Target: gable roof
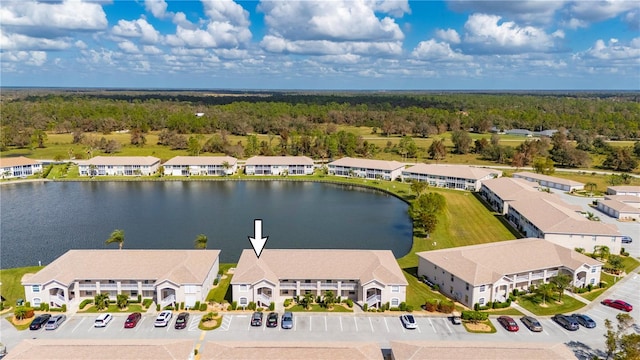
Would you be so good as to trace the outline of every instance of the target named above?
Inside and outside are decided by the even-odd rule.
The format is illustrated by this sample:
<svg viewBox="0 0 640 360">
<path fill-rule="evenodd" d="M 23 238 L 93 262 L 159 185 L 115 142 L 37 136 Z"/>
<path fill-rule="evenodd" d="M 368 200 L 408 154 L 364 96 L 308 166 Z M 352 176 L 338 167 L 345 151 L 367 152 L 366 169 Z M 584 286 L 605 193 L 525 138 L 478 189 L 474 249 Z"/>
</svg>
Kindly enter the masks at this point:
<svg viewBox="0 0 640 360">
<path fill-rule="evenodd" d="M 620 235 L 618 229 L 613 225 L 589 220 L 579 213 L 575 207 L 560 201 L 553 201 L 549 198 L 529 198 L 529 199 L 513 201 L 509 204 L 510 208 L 518 212 L 539 229 L 545 233 L 557 233 L 595 235 Z"/>
<path fill-rule="evenodd" d="M 575 270 L 584 264 L 591 266 L 603 265 L 597 260 L 543 239 L 533 238 L 521 239 L 439 250 L 421 252 L 417 253 L 418 257 L 422 258 L 453 274 L 459 278 L 475 286 L 497 282 L 504 275 L 562 266 Z"/>
<path fill-rule="evenodd" d="M 452 360 L 475 359 L 503 359 L 536 360 L 542 359 L 549 360 L 563 360 L 576 358 L 574 354 L 567 345 L 562 343 L 524 342 L 462 341 L 394 341 L 390 342 L 394 359 L 415 360 Z"/>
<path fill-rule="evenodd" d="M 237 159 L 233 157 L 227 156 L 176 156 L 164 163 L 165 166 L 169 166 L 184 165 L 189 166 L 212 165 L 221 165 L 225 162 L 232 166 L 237 163 Z"/>
<path fill-rule="evenodd" d="M 253 284 L 265 279 L 277 284 L 280 279 L 309 279 L 358 280 L 363 284 L 375 279 L 386 284 L 404 285 L 408 284 L 392 252 L 388 250 L 374 250 L 304 249 L 267 249 L 262 252 L 259 260 L 251 249 L 244 249 L 241 255 L 232 280 L 231 284 Z"/>
<path fill-rule="evenodd" d="M 16 166 L 33 165 L 40 164 L 38 161 L 27 158 L 23 156 L 20 156 L 16 157 L 0 157 L 0 168 L 11 167 Z"/>
<path fill-rule="evenodd" d="M 611 190 L 618 192 L 623 192 L 640 193 L 640 186 L 610 186 L 606 189 Z"/>
<path fill-rule="evenodd" d="M 337 166 L 357 168 L 372 169 L 378 170 L 393 171 L 402 168 L 404 168 L 405 164 L 395 161 L 391 161 L 368 159 L 363 159 L 347 157 L 343 157 L 328 164 L 330 166 Z"/>
<path fill-rule="evenodd" d="M 304 156 L 255 156 L 246 160 L 245 166 L 264 165 L 281 165 L 279 166 L 288 165 L 312 165 L 314 164 L 312 159 L 308 157 Z"/>
<path fill-rule="evenodd" d="M 333 342 L 319 341 L 217 341 L 209 341 L 204 344 L 205 351 L 202 350 L 201 359 L 233 360 L 240 359 L 280 360 L 315 359 L 350 360 L 382 360 L 383 356 L 378 344 L 371 342 L 350 341 L 352 342 L 340 341 Z"/>
<path fill-rule="evenodd" d="M 545 181 L 574 187 L 577 186 L 584 186 L 584 183 L 579 182 L 567 179 L 540 174 L 529 172 L 520 172 L 512 174 L 514 178 L 530 178 L 539 181 Z"/>
<path fill-rule="evenodd" d="M 23 278 L 23 284 L 42 284 L 54 280 L 67 285 L 77 280 L 132 279 L 161 281 L 168 280 L 176 284 L 200 284 L 204 282 L 210 270 L 218 258 L 221 250 L 124 250 L 70 250 L 55 260 L 37 273 Z"/>
<path fill-rule="evenodd" d="M 466 179 L 480 180 L 488 176 L 502 176 L 502 171 L 498 170 L 462 165 L 452 165 L 430 164 L 418 164 L 403 171 L 403 174 L 408 173 L 413 173 L 427 175 L 445 176 Z"/>
<path fill-rule="evenodd" d="M 623 201 L 605 199 L 598 202 L 605 206 L 615 210 L 621 213 L 640 214 L 640 208 L 629 205 L 627 202 L 621 202 Z M 634 197 L 636 198 L 640 200 L 640 197 Z"/>
<path fill-rule="evenodd" d="M 149 156 L 97 156 L 87 160 L 82 160 L 78 161 L 78 164 L 83 165 L 110 165 L 114 166 L 127 165 L 153 165 L 160 162 L 160 159 L 155 157 Z"/>
</svg>

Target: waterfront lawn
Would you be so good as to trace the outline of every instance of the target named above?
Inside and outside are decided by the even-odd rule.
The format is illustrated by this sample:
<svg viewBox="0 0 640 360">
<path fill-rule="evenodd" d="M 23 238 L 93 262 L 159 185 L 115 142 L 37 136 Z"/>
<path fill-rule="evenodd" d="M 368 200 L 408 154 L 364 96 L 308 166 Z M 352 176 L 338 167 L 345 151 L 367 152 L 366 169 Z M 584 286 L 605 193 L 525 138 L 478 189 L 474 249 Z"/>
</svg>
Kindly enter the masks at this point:
<svg viewBox="0 0 640 360">
<path fill-rule="evenodd" d="M 24 288 L 21 283 L 21 280 L 24 275 L 28 273 L 35 273 L 44 267 L 39 266 L 35 266 L 31 267 L 25 267 L 0 270 L 0 293 L 6 300 L 5 306 L 15 306 L 17 299 L 25 299 Z"/>
<path fill-rule="evenodd" d="M 147 311 L 139 304 L 129 304 L 127 308 L 123 310 L 119 308 L 116 304 L 110 304 L 106 310 L 98 311 L 94 305 L 87 307 L 83 310 L 79 310 L 78 313 L 128 313 L 139 312 L 143 313 Z"/>
<path fill-rule="evenodd" d="M 207 302 L 216 302 L 222 304 L 226 302 L 231 303 L 232 301 L 230 284 L 233 274 L 228 273 L 229 269 L 234 267 L 238 264 L 226 264 L 220 264 L 219 271 L 223 273 L 227 277 L 221 279 L 216 287 L 212 288 L 209 292 L 207 298 Z"/>
<path fill-rule="evenodd" d="M 565 294 L 562 298 L 562 303 L 557 303 L 555 296 L 547 300 L 545 306 L 542 306 L 541 298 L 536 295 L 532 294 L 530 295 L 520 296 L 517 301 L 519 305 L 536 315 L 545 316 L 563 313 L 571 313 L 585 306 L 584 303 Z"/>
</svg>

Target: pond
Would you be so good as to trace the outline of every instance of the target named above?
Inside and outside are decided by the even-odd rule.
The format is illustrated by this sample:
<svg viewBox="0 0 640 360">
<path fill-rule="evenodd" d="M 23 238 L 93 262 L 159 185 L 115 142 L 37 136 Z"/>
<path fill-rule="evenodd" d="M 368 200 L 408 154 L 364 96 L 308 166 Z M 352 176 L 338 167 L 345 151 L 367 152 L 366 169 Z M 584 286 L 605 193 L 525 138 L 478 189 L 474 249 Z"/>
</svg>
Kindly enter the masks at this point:
<svg viewBox="0 0 640 360">
<path fill-rule="evenodd" d="M 397 258 L 405 255 L 412 246 L 412 225 L 407 213 L 407 204 L 400 200 L 383 192 L 346 185 L 309 182 L 271 181 L 169 181 L 165 182 L 58 182 L 7 184 L 0 187 L 0 268 L 7 268 L 48 264 L 69 249 L 92 249 L 117 248 L 117 244 L 105 245 L 105 241 L 114 229 L 123 229 L 125 233 L 124 249 L 193 249 L 196 236 L 202 233 L 208 237 L 207 249 L 222 249 L 221 262 L 237 262 L 242 250 L 251 246 L 247 236 L 253 235 L 254 219 L 263 219 L 263 235 L 270 236 L 265 248 L 328 248 L 351 249 L 390 249 Z"/>
</svg>

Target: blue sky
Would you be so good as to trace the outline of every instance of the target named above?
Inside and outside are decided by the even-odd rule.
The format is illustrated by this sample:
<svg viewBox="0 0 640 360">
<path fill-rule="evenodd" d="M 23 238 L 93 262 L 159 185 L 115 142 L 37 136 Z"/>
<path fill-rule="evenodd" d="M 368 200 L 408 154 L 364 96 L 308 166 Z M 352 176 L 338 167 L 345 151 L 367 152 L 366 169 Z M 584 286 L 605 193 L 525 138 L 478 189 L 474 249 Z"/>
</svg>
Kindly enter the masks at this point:
<svg viewBox="0 0 640 360">
<path fill-rule="evenodd" d="M 640 90 L 640 7 L 638 1 L 550 1 L 538 0 L 468 1 L 464 0 L 436 1 L 338 0 L 267 1 L 65 0 L 54 1 L 2 0 L 0 11 L 0 65 L 2 86 L 257 89 L 451 90 L 622 89 Z"/>
</svg>

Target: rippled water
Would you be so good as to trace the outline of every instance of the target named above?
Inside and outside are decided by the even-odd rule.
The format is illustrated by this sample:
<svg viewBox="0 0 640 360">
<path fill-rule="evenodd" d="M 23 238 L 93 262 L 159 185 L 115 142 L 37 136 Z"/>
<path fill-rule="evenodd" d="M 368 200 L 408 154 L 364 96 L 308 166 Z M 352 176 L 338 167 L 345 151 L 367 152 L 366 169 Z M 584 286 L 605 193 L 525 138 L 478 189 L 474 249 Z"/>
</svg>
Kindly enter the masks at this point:
<svg viewBox="0 0 640 360">
<path fill-rule="evenodd" d="M 210 182 L 58 182 L 13 184 L 0 186 L 0 268 L 37 265 L 40 260 L 43 266 L 70 249 L 117 248 L 117 244 L 105 245 L 105 241 L 114 229 L 123 229 L 125 233 L 125 249 L 192 249 L 195 237 L 202 232 L 208 236 L 208 248 L 222 249 L 221 262 L 237 262 L 242 249 L 251 248 L 247 236 L 253 235 L 253 219 L 263 219 L 263 234 L 270 236 L 265 248 L 332 248 L 355 249 L 391 249 L 397 258 L 404 255 L 411 249 L 412 230 L 406 204 L 399 199 L 380 192 L 348 186 L 320 183 L 275 181 L 253 182 L 214 181 Z"/>
</svg>

